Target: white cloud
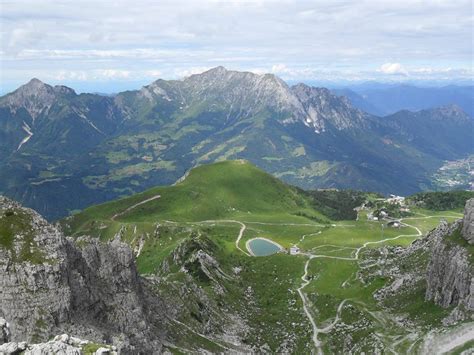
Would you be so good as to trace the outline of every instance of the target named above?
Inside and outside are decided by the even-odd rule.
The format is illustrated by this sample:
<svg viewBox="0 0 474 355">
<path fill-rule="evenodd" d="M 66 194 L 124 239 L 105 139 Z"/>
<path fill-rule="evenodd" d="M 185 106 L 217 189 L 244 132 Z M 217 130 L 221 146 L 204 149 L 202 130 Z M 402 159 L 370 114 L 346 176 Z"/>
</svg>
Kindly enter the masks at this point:
<svg viewBox="0 0 474 355">
<path fill-rule="evenodd" d="M 184 69 L 183 68 L 174 70 L 174 75 L 179 78 L 183 78 L 188 77 L 192 75 L 201 73 L 208 70 L 212 68 L 211 66 L 207 67 L 192 67 Z"/>
<path fill-rule="evenodd" d="M 401 75 L 408 75 L 408 71 L 399 63 L 386 63 L 382 65 L 378 68 L 380 69 L 376 70 L 384 74 L 388 74 L 392 75 L 396 74 Z"/>
<path fill-rule="evenodd" d="M 132 7 L 127 0 L 104 1 L 81 0 L 79 4 L 68 1 L 42 0 L 40 7 L 35 0 L 2 1 L 0 40 L 2 75 L 19 84 L 40 73 L 54 73 L 57 77 L 59 68 L 64 71 L 64 78 L 83 80 L 136 80 L 145 77 L 157 77 L 174 78 L 186 76 L 220 65 L 235 69 L 274 73 L 287 79 L 296 80 L 318 79 L 332 75 L 349 79 L 368 79 L 384 77 L 400 80 L 415 76 L 452 78 L 463 75 L 463 70 L 472 66 L 472 5 L 470 0 L 400 0 L 396 1 L 362 0 L 313 1 L 291 0 L 175 0 L 171 1 L 135 0 Z M 453 69 L 441 74 L 440 67 Z"/>
<path fill-rule="evenodd" d="M 126 70 L 108 69 L 104 69 L 106 70 L 102 70 L 98 71 L 99 77 L 103 77 L 109 79 L 125 79 L 130 77 L 130 71 Z"/>
<path fill-rule="evenodd" d="M 157 70 L 149 70 L 144 73 L 151 78 L 159 78 L 164 74 L 161 71 Z"/>
<path fill-rule="evenodd" d="M 75 71 L 61 70 L 54 75 L 52 79 L 60 81 L 62 80 L 71 81 L 77 81 L 100 80 L 125 80 L 131 78 L 132 76 L 141 78 L 144 77 L 156 77 L 157 72 L 152 72 L 148 71 L 144 72 L 139 71 L 135 72 L 132 72 L 128 70 L 112 69 L 98 69 L 100 70 L 79 71 Z M 49 74 L 47 77 L 50 78 Z"/>
<path fill-rule="evenodd" d="M 54 79 L 60 81 L 70 80 L 75 81 L 85 81 L 89 79 L 88 75 L 83 71 L 68 71 L 62 70 L 54 76 Z"/>
<path fill-rule="evenodd" d="M 290 71 L 286 65 L 279 63 L 281 64 L 276 64 L 272 66 L 271 71 L 273 73 L 277 74 L 284 73 L 288 73 Z"/>
<path fill-rule="evenodd" d="M 22 51 L 24 48 L 33 47 L 38 44 L 45 35 L 38 30 L 33 23 L 29 22 L 24 25 L 25 26 L 13 28 L 9 34 L 7 41 L 1 41 L 2 45 L 7 53 L 11 55 L 15 55 Z"/>
</svg>

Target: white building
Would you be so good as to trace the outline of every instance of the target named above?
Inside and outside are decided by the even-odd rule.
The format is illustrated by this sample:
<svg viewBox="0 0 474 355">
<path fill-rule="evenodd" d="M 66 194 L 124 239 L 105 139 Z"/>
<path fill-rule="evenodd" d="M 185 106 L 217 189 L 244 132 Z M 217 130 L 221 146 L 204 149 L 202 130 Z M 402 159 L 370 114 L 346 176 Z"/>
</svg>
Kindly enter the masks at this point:
<svg viewBox="0 0 474 355">
<path fill-rule="evenodd" d="M 367 219 L 370 221 L 378 221 L 378 217 L 376 217 L 372 214 L 374 213 L 368 213 L 367 215 Z"/>
<path fill-rule="evenodd" d="M 299 253 L 300 251 L 300 249 L 295 245 L 291 247 L 290 248 L 290 255 L 295 255 Z"/>
</svg>

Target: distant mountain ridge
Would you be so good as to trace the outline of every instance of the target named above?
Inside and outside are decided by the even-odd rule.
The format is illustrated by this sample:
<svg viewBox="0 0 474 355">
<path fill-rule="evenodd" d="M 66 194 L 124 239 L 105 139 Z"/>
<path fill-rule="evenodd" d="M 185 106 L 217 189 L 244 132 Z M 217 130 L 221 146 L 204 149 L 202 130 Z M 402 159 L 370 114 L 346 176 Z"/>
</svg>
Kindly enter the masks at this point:
<svg viewBox="0 0 474 355">
<path fill-rule="evenodd" d="M 453 85 L 441 87 L 419 87 L 406 84 L 385 86 L 379 85 L 356 86 L 343 89 L 336 89 L 332 90 L 335 94 L 347 96 L 353 105 L 358 108 L 375 115 L 383 116 L 393 114 L 398 111 L 405 110 L 415 111 L 449 105 L 457 105 L 474 119 L 474 86 L 457 86 Z"/>
<path fill-rule="evenodd" d="M 275 75 L 233 71 L 218 67 L 182 80 L 157 80 L 139 90 L 122 92 L 110 97 L 93 94 L 77 94 L 70 88 L 45 84 L 35 78 L 12 93 L 0 98 L 0 192 L 38 210 L 49 218 L 58 218 L 76 209 L 144 190 L 153 186 L 173 183 L 193 166 L 214 161 L 243 158 L 290 183 L 307 188 L 349 188 L 406 194 L 430 188 L 430 175 L 446 160 L 458 159 L 472 153 L 473 121 L 457 107 L 431 109 L 415 113 L 406 111 L 380 118 L 353 107 L 347 98 L 335 95 L 327 89 L 298 84 L 291 87 Z"/>
</svg>

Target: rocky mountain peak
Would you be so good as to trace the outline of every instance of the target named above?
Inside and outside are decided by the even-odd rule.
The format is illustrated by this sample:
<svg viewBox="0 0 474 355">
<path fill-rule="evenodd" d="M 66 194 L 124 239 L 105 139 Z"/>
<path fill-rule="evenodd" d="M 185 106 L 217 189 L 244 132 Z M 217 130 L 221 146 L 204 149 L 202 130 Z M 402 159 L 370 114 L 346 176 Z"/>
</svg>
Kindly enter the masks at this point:
<svg viewBox="0 0 474 355">
<path fill-rule="evenodd" d="M 223 66 L 218 66 L 213 68 L 212 68 L 200 74 L 196 74 L 199 75 L 221 75 L 226 73 L 230 71 Z"/>
<path fill-rule="evenodd" d="M 217 66 L 219 67 L 212 68 L 208 70 L 201 73 L 191 75 L 183 79 L 184 82 L 201 82 L 227 80 L 231 74 L 236 72 L 231 71 L 222 66 Z"/>
<path fill-rule="evenodd" d="M 279 116 L 285 125 L 302 122 L 308 127 L 313 128 L 316 133 L 324 132 L 328 123 L 339 130 L 355 126 L 362 127 L 366 124 L 365 119 L 368 115 L 352 107 L 346 98 L 334 95 L 328 89 L 312 87 L 301 83 L 290 88 L 286 82 L 272 73 L 260 74 L 250 72 L 229 70 L 222 66 L 218 66 L 199 74 L 192 75 L 182 80 L 170 81 L 158 80 L 140 90 L 138 95 L 152 103 L 158 98 L 179 103 L 180 109 L 186 109 L 195 103 L 202 106 L 204 102 L 208 102 L 210 107 L 217 105 L 225 105 L 227 109 L 227 120 L 236 120 L 242 117 L 248 117 L 262 110 L 270 110 Z"/>
<path fill-rule="evenodd" d="M 429 110 L 432 114 L 433 118 L 441 120 L 445 119 L 465 121 L 472 119 L 467 115 L 467 113 L 462 110 L 462 108 L 455 104 L 450 104 L 452 105 L 447 105 L 436 108 Z"/>
<path fill-rule="evenodd" d="M 13 94 L 18 94 L 26 97 L 27 96 L 37 96 L 43 94 L 48 93 L 53 91 L 53 88 L 49 85 L 36 78 L 33 78 L 27 83 L 19 87 Z"/>
<path fill-rule="evenodd" d="M 230 111 L 238 109 L 237 116 L 248 116 L 262 109 L 270 109 L 276 112 L 286 112 L 291 114 L 295 107 L 299 106 L 298 100 L 292 94 L 287 84 L 282 80 L 272 74 L 265 74 L 261 75 L 250 72 L 245 72 L 228 70 L 223 67 L 217 67 L 200 74 L 193 75 L 177 83 L 181 88 L 180 92 L 186 93 L 188 98 L 187 102 L 196 101 L 202 102 L 207 101 L 214 103 L 217 99 L 220 104 L 224 104 L 228 106 Z"/>
<path fill-rule="evenodd" d="M 222 66 L 218 66 L 199 74 L 192 75 L 184 79 L 185 82 L 196 83 L 202 83 L 206 82 L 214 84 L 226 84 L 245 85 L 251 83 L 262 83 L 271 84 L 288 88 L 287 84 L 284 81 L 273 74 L 269 73 L 263 74 L 257 74 L 252 72 L 229 70 Z"/>
<path fill-rule="evenodd" d="M 39 79 L 37 78 L 32 78 L 28 83 L 23 86 L 30 87 L 41 87 L 47 85 Z"/>
<path fill-rule="evenodd" d="M 303 121 L 305 125 L 313 127 L 316 133 L 325 132 L 327 124 L 330 124 L 339 130 L 357 126 L 358 127 L 364 127 L 366 123 L 367 114 L 353 107 L 345 97 L 336 96 L 327 89 L 323 88 L 311 87 L 305 84 L 301 83 L 291 87 L 291 92 L 295 95 L 304 107 L 304 112 Z"/>
<path fill-rule="evenodd" d="M 53 88 L 54 91 L 57 95 L 62 96 L 68 96 L 70 97 L 75 96 L 77 95 L 75 91 L 73 89 L 66 86 L 60 85 L 55 85 Z"/>
<path fill-rule="evenodd" d="M 0 105 L 9 107 L 14 112 L 21 108 L 26 109 L 34 121 L 40 114 L 48 111 L 52 105 L 58 98 L 65 97 L 71 97 L 76 95 L 73 89 L 63 86 L 57 86 L 53 87 L 36 78 L 33 78 L 27 83 L 18 88 L 16 91 L 3 97 L 0 101 Z"/>
</svg>

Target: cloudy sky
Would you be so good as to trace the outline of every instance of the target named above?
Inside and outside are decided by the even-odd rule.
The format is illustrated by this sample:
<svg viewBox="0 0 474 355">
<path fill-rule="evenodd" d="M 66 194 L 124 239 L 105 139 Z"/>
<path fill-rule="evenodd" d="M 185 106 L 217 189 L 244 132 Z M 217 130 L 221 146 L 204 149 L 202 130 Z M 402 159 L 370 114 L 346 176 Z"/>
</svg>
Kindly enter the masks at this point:
<svg viewBox="0 0 474 355">
<path fill-rule="evenodd" d="M 253 0 L 120 0 L 114 1 L 62 0 L 0 0 L 1 92 L 10 90 L 34 77 L 50 83 L 63 83 L 80 90 L 112 92 L 141 86 L 158 78 L 179 78 L 220 65 L 232 69 L 274 73 L 289 81 L 324 82 L 359 82 L 368 80 L 389 81 L 419 81 L 448 83 L 472 80 L 473 38 L 473 10 L 471 0 L 313 0 Z"/>
</svg>

